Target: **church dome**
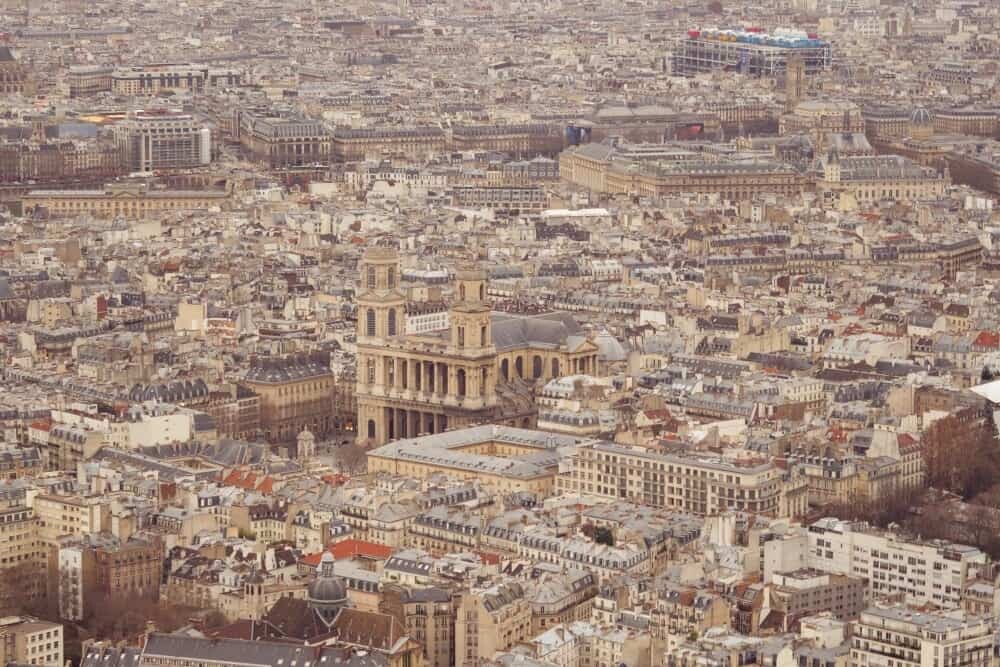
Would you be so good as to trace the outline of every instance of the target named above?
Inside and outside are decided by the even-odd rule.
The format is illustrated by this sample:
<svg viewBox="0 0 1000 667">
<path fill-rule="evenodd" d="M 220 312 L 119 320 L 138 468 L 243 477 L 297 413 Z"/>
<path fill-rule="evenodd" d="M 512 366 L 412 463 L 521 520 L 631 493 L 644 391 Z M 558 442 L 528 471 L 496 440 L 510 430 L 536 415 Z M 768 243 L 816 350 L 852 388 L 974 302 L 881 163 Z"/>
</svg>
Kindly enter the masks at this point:
<svg viewBox="0 0 1000 667">
<path fill-rule="evenodd" d="M 596 336 L 594 341 L 599 350 L 598 357 L 606 361 L 611 362 L 625 361 L 628 357 L 628 349 L 606 330 L 603 330 Z"/>
<path fill-rule="evenodd" d="M 929 125 L 933 124 L 933 115 L 924 107 L 920 106 L 913 110 L 910 116 L 910 123 L 917 125 Z"/>
<path fill-rule="evenodd" d="M 308 598 L 310 603 L 314 605 L 331 606 L 345 603 L 347 599 L 347 589 L 343 579 L 335 575 L 334 571 L 335 561 L 334 556 L 328 551 L 323 554 L 318 568 L 319 572 L 317 578 L 308 585 Z"/>
</svg>

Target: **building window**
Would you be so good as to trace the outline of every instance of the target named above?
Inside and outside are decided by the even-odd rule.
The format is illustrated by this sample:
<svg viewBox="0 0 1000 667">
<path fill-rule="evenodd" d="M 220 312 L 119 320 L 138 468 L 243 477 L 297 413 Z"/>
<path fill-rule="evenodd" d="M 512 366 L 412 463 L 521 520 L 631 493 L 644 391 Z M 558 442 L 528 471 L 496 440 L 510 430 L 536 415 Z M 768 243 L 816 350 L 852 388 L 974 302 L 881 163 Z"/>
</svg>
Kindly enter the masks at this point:
<svg viewBox="0 0 1000 667">
<path fill-rule="evenodd" d="M 396 285 L 396 280 L 395 267 L 389 267 L 387 273 L 387 287 L 390 289 L 394 289 Z"/>
<path fill-rule="evenodd" d="M 397 317 L 395 309 L 390 309 L 388 315 L 388 336 L 397 336 Z"/>
<path fill-rule="evenodd" d="M 464 347 L 465 343 L 465 327 L 460 326 L 457 331 L 458 347 Z"/>
<path fill-rule="evenodd" d="M 367 287 L 370 289 L 374 289 L 376 286 L 376 272 L 375 267 L 369 266 L 367 269 Z"/>
<path fill-rule="evenodd" d="M 368 309 L 366 313 L 366 336 L 376 336 L 376 322 L 375 313 L 373 309 Z"/>
<path fill-rule="evenodd" d="M 480 333 L 480 342 L 481 346 L 487 346 L 487 327 L 482 325 Z"/>
<path fill-rule="evenodd" d="M 367 384 L 375 384 L 375 377 L 376 367 L 374 359 L 369 359 L 367 362 Z"/>
<path fill-rule="evenodd" d="M 374 420 L 369 420 L 367 426 L 367 437 L 370 439 L 375 439 L 376 435 L 376 428 Z"/>
</svg>

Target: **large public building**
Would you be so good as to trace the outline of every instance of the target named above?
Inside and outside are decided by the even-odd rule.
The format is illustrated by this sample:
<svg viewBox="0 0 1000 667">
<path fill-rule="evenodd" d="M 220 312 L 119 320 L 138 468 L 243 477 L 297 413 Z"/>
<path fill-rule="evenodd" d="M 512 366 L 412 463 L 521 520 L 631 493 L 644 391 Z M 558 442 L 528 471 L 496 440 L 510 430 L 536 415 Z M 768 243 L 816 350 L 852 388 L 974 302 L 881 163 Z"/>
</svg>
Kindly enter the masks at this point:
<svg viewBox="0 0 1000 667">
<path fill-rule="evenodd" d="M 486 273 L 478 268 L 463 268 L 455 275 L 455 295 L 450 308 L 447 328 L 407 335 L 405 321 L 408 299 L 401 285 L 398 251 L 384 247 L 373 247 L 366 252 L 360 264 L 357 335 L 358 347 L 357 389 L 359 442 L 370 445 L 484 423 L 533 427 L 536 413 L 531 383 L 571 373 L 597 373 L 598 346 L 567 313 L 529 316 L 505 315 L 493 317 L 487 299 Z"/>
</svg>

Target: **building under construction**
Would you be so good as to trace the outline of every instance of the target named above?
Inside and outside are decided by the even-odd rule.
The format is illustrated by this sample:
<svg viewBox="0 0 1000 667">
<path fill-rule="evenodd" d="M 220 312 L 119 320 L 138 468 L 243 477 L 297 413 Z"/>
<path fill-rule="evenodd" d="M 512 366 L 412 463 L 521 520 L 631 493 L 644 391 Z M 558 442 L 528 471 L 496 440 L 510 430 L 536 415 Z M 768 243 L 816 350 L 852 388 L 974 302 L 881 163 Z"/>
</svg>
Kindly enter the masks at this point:
<svg viewBox="0 0 1000 667">
<path fill-rule="evenodd" d="M 776 76 L 784 73 L 789 59 L 796 56 L 802 60 L 806 75 L 811 75 L 829 68 L 832 60 L 830 44 L 813 34 L 794 30 L 780 29 L 768 34 L 759 28 L 749 28 L 745 30 L 722 30 L 716 29 L 690 30 L 686 36 L 677 40 L 673 55 L 673 74 L 683 76 L 690 76 L 719 69 L 738 72 L 752 76 Z"/>
</svg>

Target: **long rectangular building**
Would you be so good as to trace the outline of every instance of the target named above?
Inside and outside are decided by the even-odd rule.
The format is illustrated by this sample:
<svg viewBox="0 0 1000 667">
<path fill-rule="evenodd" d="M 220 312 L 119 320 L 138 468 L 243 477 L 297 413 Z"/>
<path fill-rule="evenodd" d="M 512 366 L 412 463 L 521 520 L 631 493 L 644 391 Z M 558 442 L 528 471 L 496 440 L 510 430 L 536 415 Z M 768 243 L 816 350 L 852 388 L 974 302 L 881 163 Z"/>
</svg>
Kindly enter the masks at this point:
<svg viewBox="0 0 1000 667">
<path fill-rule="evenodd" d="M 395 441 L 368 452 L 368 472 L 386 472 L 423 478 L 442 473 L 455 478 L 480 481 L 506 493 L 521 492 L 535 493 L 541 496 L 550 495 L 561 456 L 559 449 L 575 447 L 581 440 L 570 436 L 495 425 L 485 425 Z"/>
<path fill-rule="evenodd" d="M 902 595 L 909 604 L 932 604 L 943 607 L 959 607 L 964 588 L 987 564 L 987 555 L 975 547 L 940 541 L 920 542 L 906 540 L 894 534 L 871 529 L 864 525 L 829 518 L 818 521 L 808 527 L 808 563 L 810 567 L 832 573 L 864 577 L 868 581 L 870 596 Z"/>
<path fill-rule="evenodd" d="M 759 29 L 737 30 L 706 29 L 702 30 L 692 30 L 676 42 L 672 61 L 674 75 L 690 76 L 721 69 L 738 72 L 757 77 L 774 76 L 785 73 L 789 59 L 793 57 L 801 58 L 806 74 L 815 74 L 828 69 L 832 63 L 832 50 L 830 44 L 814 35 L 795 30 L 781 29 L 766 33 Z"/>
<path fill-rule="evenodd" d="M 556 488 L 561 492 L 605 500 L 624 500 L 703 515 L 731 510 L 776 516 L 787 513 L 782 501 L 785 485 L 783 471 L 772 463 L 763 461 L 744 463 L 729 461 L 717 457 L 662 453 L 605 442 L 597 442 L 578 447 L 562 464 Z"/>
<path fill-rule="evenodd" d="M 587 144 L 565 150 L 560 157 L 560 176 L 563 181 L 603 194 L 617 194 L 633 196 L 656 197 L 678 194 L 716 194 L 733 202 L 748 199 L 760 194 L 771 193 L 794 195 L 813 188 L 810 178 L 790 165 L 776 162 L 747 163 L 694 161 L 637 161 L 621 159 L 619 147 L 603 144 Z"/>
<path fill-rule="evenodd" d="M 996 640 L 992 620 L 988 617 L 971 616 L 962 611 L 934 611 L 911 609 L 900 606 L 872 607 L 864 611 L 854 625 L 851 640 L 851 663 L 859 667 L 929 667 L 938 665 L 972 667 L 987 667 L 993 664 Z"/>
<path fill-rule="evenodd" d="M 238 70 L 213 68 L 192 64 L 152 64 L 143 66 L 115 68 L 110 77 L 110 90 L 116 94 L 133 95 L 155 95 L 166 90 L 182 90 L 201 91 L 209 87 L 237 86 L 242 83 L 243 75 Z"/>
<path fill-rule="evenodd" d="M 26 213 L 42 208 L 47 209 L 52 217 L 70 217 L 86 213 L 98 218 L 113 218 L 119 216 L 135 218 L 163 211 L 204 209 L 227 205 L 231 192 L 220 190 L 153 190 L 141 185 L 121 184 L 110 184 L 104 188 L 96 190 L 31 190 L 22 199 L 22 206 Z"/>
</svg>

